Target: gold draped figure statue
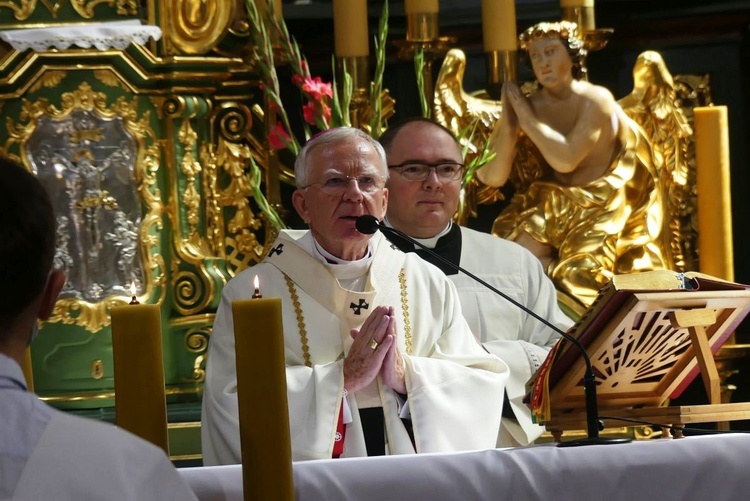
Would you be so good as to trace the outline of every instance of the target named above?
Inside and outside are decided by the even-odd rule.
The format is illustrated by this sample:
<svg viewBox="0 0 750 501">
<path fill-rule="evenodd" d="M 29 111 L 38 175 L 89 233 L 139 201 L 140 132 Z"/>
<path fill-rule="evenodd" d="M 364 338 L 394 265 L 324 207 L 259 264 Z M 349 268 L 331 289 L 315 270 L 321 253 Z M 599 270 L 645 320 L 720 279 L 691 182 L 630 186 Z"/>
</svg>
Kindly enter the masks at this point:
<svg viewBox="0 0 750 501">
<path fill-rule="evenodd" d="M 481 187 L 474 195 L 483 200 L 499 199 L 497 188 L 512 182 L 516 192 L 505 209 L 497 216 L 492 229 L 494 235 L 516 241 L 537 255 L 560 292 L 583 306 L 590 305 L 599 289 L 615 274 L 679 267 L 683 264 L 679 233 L 671 217 L 684 200 L 687 187 L 686 140 L 692 133 L 674 96 L 674 83 L 659 54 L 650 51 L 640 56 L 634 71 L 635 84 L 633 93 L 618 102 L 607 89 L 584 80 L 585 49 L 575 23 L 561 22 L 536 24 L 519 36 L 521 53 L 530 64 L 538 82 L 521 86 L 509 81 L 503 85 L 501 103 L 466 96 L 454 79 L 463 73 L 461 55 L 449 54 L 436 84 L 437 119 L 454 129 L 477 120 L 487 124 L 487 104 L 494 103 L 497 119 L 483 134 L 496 156 L 476 172 Z M 463 108 L 468 113 L 461 121 L 451 116 L 451 111 Z"/>
</svg>

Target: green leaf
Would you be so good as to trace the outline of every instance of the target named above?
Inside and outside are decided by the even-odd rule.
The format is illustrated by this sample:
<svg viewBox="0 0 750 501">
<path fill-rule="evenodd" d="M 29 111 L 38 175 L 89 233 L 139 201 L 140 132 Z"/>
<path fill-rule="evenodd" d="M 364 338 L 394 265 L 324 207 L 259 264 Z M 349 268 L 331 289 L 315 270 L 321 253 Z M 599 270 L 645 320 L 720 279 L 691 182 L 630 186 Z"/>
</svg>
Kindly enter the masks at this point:
<svg viewBox="0 0 750 501">
<path fill-rule="evenodd" d="M 424 52 L 422 47 L 420 47 L 415 51 L 414 58 L 415 73 L 417 82 L 418 92 L 420 100 L 421 113 L 424 118 L 431 119 L 432 109 L 429 105 L 428 99 L 425 93 L 425 82 L 424 78 L 425 72 L 425 67 Z"/>
</svg>

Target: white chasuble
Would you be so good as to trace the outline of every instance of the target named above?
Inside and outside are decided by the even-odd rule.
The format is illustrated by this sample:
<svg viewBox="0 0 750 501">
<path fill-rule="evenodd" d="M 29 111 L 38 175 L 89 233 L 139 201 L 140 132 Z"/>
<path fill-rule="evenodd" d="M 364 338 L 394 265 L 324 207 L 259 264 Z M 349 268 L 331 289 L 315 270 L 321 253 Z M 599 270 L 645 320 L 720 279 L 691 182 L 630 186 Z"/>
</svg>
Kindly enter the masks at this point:
<svg viewBox="0 0 750 501">
<path fill-rule="evenodd" d="M 349 330 L 360 326 L 376 305 L 392 306 L 397 320 L 397 341 L 404 360 L 409 412 L 410 410 L 417 452 L 444 452 L 495 447 L 502 411 L 502 397 L 508 374 L 507 364 L 483 350 L 474 338 L 464 320 L 454 286 L 441 271 L 414 255 L 404 255 L 378 233 L 371 238 L 373 257 L 363 293 L 342 288 L 327 264 L 313 256 L 314 241 L 308 231 L 282 231 L 264 262 L 242 272 L 225 286 L 210 342 L 203 402 L 202 444 L 205 465 L 241 462 L 237 408 L 234 342 L 231 302 L 253 296 L 253 276 L 258 275 L 263 297 L 280 297 L 282 302 L 288 396 L 293 460 L 331 458 L 343 391 L 343 360 L 352 342 Z M 346 397 L 354 420 L 347 425 L 343 456 L 366 456 L 366 450 L 358 411 L 360 407 L 382 407 L 385 416 L 386 450 L 390 455 L 416 452 L 399 417 L 398 396 L 378 379 L 372 386 Z"/>
</svg>

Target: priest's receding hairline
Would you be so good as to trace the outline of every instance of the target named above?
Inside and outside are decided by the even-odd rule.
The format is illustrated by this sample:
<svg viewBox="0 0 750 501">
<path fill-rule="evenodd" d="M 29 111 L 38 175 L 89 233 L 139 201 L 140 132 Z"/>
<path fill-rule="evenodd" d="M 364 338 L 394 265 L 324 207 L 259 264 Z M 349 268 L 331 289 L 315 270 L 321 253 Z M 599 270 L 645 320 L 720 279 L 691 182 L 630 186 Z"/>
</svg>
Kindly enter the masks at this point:
<svg viewBox="0 0 750 501">
<path fill-rule="evenodd" d="M 358 139 L 362 140 L 369 144 L 376 152 L 380 161 L 382 171 L 383 179 L 388 179 L 388 171 L 385 151 L 379 142 L 363 131 L 359 129 L 350 127 L 339 127 L 326 130 L 314 136 L 306 143 L 297 156 L 294 167 L 296 185 L 298 188 L 308 186 L 309 182 L 309 171 L 308 160 L 311 153 L 316 147 L 342 142 L 350 141 L 352 142 Z"/>
</svg>

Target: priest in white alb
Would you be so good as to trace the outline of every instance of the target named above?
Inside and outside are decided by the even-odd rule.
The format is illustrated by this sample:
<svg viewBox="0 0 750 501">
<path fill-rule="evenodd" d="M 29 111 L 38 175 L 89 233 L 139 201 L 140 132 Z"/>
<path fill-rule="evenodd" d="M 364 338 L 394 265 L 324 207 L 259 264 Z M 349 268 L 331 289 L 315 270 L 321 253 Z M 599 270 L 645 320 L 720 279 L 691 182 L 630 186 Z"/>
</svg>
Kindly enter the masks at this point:
<svg viewBox="0 0 750 501">
<path fill-rule="evenodd" d="M 509 365 L 510 375 L 505 388 L 506 402 L 497 445 L 501 447 L 524 445 L 534 442 L 544 431 L 544 427 L 533 422 L 529 407 L 523 402 L 527 383 L 543 362 L 559 337 L 557 333 L 510 302 L 456 269 L 457 264 L 562 330 L 567 330 L 573 322 L 558 307 L 555 286 L 545 274 L 539 261 L 532 253 L 516 243 L 454 224 L 452 220 L 458 208 L 464 169 L 461 145 L 449 130 L 436 122 L 417 117 L 392 126 L 379 139 L 386 152 L 391 173 L 387 183 L 390 199 L 385 223 L 411 237 L 432 250 L 433 254 L 427 253 L 405 239 L 389 234 L 389 238 L 405 252 L 414 252 L 442 269 L 457 289 L 463 313 L 476 337 L 488 351 L 503 359 Z M 438 255 L 452 265 L 448 265 L 433 255 Z"/>
<path fill-rule="evenodd" d="M 388 172 L 383 148 L 366 133 L 349 127 L 329 130 L 306 143 L 295 163 L 296 190 L 293 196 L 294 207 L 309 226 L 310 231 L 282 231 L 263 262 L 236 276 L 224 288 L 209 347 L 203 403 L 202 444 L 205 465 L 241 463 L 231 301 L 250 298 L 254 291 L 253 278 L 258 275 L 264 297 L 280 297 L 282 301 L 288 395 L 293 460 L 484 449 L 495 447 L 502 413 L 502 396 L 509 371 L 505 362 L 485 351 L 475 339 L 462 315 L 455 288 L 440 270 L 412 254 L 403 254 L 380 234 L 364 235 L 355 229 L 356 218 L 368 214 L 383 219 L 389 194 L 385 188 Z"/>
</svg>

